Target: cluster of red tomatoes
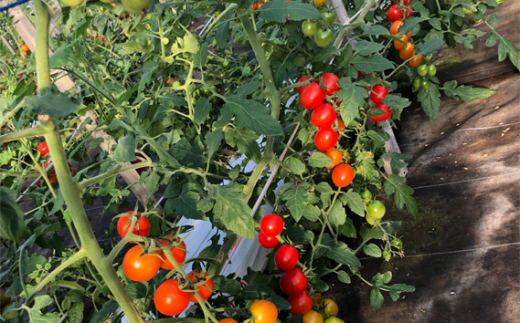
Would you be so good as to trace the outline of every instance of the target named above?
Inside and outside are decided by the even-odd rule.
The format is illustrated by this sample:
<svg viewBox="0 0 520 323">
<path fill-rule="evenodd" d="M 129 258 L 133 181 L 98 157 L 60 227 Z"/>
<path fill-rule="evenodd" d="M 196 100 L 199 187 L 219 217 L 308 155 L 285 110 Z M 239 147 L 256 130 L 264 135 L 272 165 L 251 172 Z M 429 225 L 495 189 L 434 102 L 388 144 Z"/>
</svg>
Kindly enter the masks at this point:
<svg viewBox="0 0 520 323">
<path fill-rule="evenodd" d="M 381 110 L 383 114 L 376 116 L 369 116 L 370 120 L 377 122 L 381 122 L 386 120 L 390 118 L 393 113 L 393 108 L 389 107 L 383 103 L 383 99 L 390 93 L 384 86 L 379 85 L 375 85 L 371 90 L 370 97 L 372 101 L 376 104 L 372 109 L 376 109 Z"/>
<path fill-rule="evenodd" d="M 40 143 L 37 147 L 37 149 L 41 156 L 45 156 L 49 154 L 49 149 L 48 145 L 45 141 Z M 47 177 L 51 185 L 59 185 L 59 183 L 55 170 L 53 169 Z M 44 163 L 43 168 L 46 169 L 52 164 L 52 161 L 53 160 L 49 159 Z M 72 175 L 76 172 L 76 169 L 71 167 L 70 162 L 68 165 L 70 171 Z M 38 180 L 38 184 L 42 181 Z"/>
</svg>

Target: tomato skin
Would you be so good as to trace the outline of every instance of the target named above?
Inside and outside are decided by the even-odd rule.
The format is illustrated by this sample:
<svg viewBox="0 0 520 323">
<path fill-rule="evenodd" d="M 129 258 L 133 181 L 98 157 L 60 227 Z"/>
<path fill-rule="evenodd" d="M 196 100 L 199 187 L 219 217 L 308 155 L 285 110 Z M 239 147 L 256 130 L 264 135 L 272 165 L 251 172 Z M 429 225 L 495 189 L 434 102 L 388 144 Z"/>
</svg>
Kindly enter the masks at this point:
<svg viewBox="0 0 520 323">
<path fill-rule="evenodd" d="M 186 257 L 186 245 L 183 240 L 178 246 L 170 247 L 170 251 L 177 264 L 181 265 L 184 261 Z M 177 241 L 180 239 L 173 235 L 165 235 L 159 242 L 162 246 L 167 246 L 171 245 L 173 241 Z M 169 260 L 164 253 L 160 253 L 162 259 L 161 268 L 168 270 L 174 269 L 174 266 Z"/>
<path fill-rule="evenodd" d="M 397 4 L 393 4 L 389 9 L 387 13 L 387 19 L 392 22 L 395 21 L 399 20 L 403 16 L 403 12 L 400 10 L 398 8 Z"/>
<path fill-rule="evenodd" d="M 226 318 L 221 320 L 217 323 L 239 323 L 235 320 L 230 318 Z"/>
<path fill-rule="evenodd" d="M 424 90 L 428 91 L 430 85 L 428 81 L 427 80 L 423 80 L 422 82 L 421 80 L 421 86 Z"/>
<path fill-rule="evenodd" d="M 263 217 L 260 224 L 261 231 L 265 233 L 266 235 L 271 236 L 276 236 L 280 234 L 283 230 L 284 223 L 281 217 L 275 214 L 268 214 Z"/>
<path fill-rule="evenodd" d="M 276 306 L 271 302 L 267 300 L 259 300 L 250 305 L 249 309 L 252 314 L 254 318 L 254 323 L 275 323 L 278 317 L 278 310 Z"/>
<path fill-rule="evenodd" d="M 386 207 L 381 201 L 375 200 L 374 201 L 367 205 L 367 211 L 368 215 L 369 215 L 375 219 L 379 220 L 382 219 L 385 214 L 386 210 Z"/>
<path fill-rule="evenodd" d="M 407 9 L 404 10 L 405 17 L 408 18 L 412 15 L 413 11 L 413 9 L 410 5 L 406 4 L 403 6 Z"/>
<path fill-rule="evenodd" d="M 278 238 L 275 236 L 270 236 L 266 235 L 263 231 L 261 231 L 258 236 L 258 240 L 260 245 L 265 248 L 273 248 L 277 246 L 279 242 Z"/>
<path fill-rule="evenodd" d="M 338 141 L 339 136 L 338 133 L 328 126 L 327 128 L 323 128 L 319 129 L 315 136 L 315 142 L 316 146 L 319 150 L 326 151 L 334 147 Z"/>
<path fill-rule="evenodd" d="M 24 44 L 24 45 L 21 46 L 21 50 L 25 52 L 29 52 L 30 50 L 28 46 Z"/>
<path fill-rule="evenodd" d="M 302 105 L 305 109 L 313 109 L 319 106 L 325 99 L 325 91 L 321 88 L 319 84 L 315 83 L 312 83 L 304 88 L 300 96 L 300 101 Z"/>
<path fill-rule="evenodd" d="M 209 274 L 205 272 L 197 271 L 191 271 L 187 276 L 188 280 L 192 282 L 196 282 L 205 280 L 204 283 L 196 287 L 197 292 L 200 297 L 203 301 L 207 300 L 212 294 L 214 285 L 211 278 L 206 280 L 205 279 Z M 191 302 L 198 303 L 198 301 L 194 294 L 195 293 L 189 293 L 189 298 Z"/>
<path fill-rule="evenodd" d="M 406 60 L 414 56 L 415 54 L 414 46 L 412 43 L 408 42 L 404 48 L 399 51 L 399 56 L 402 60 Z"/>
<path fill-rule="evenodd" d="M 157 289 L 154 295 L 154 303 L 158 311 L 164 315 L 170 316 L 177 315 L 181 313 L 188 307 L 190 300 L 189 293 L 183 291 L 179 289 L 179 283 L 177 279 L 170 279 L 163 282 Z"/>
<path fill-rule="evenodd" d="M 324 323 L 342 323 L 340 319 L 334 316 L 332 316 L 326 319 Z"/>
<path fill-rule="evenodd" d="M 419 88 L 421 84 L 421 80 L 420 78 L 416 78 L 413 83 L 413 87 L 418 89 Z"/>
<path fill-rule="evenodd" d="M 141 255 L 144 251 L 140 245 L 136 245 L 127 251 L 124 257 L 123 262 L 123 270 L 126 276 L 130 279 L 134 281 L 141 282 L 147 281 L 153 278 L 157 273 L 161 265 L 161 260 L 159 256 L 149 254 Z"/>
<path fill-rule="evenodd" d="M 392 246 L 398 249 L 402 249 L 403 243 L 401 239 L 396 239 L 392 241 Z"/>
<path fill-rule="evenodd" d="M 150 224 L 148 219 L 144 216 L 138 218 L 137 224 L 133 227 L 132 232 L 133 234 L 145 237 L 147 236 L 150 230 Z M 123 216 L 118 219 L 117 228 L 118 232 L 121 238 L 125 237 L 129 231 L 131 225 L 127 223 L 132 220 L 127 216 Z M 125 214 L 133 215 L 133 211 L 129 211 Z M 136 211 L 136 216 L 138 216 L 142 213 Z"/>
<path fill-rule="evenodd" d="M 337 84 L 339 77 L 332 73 L 326 73 L 321 76 L 321 81 L 325 86 L 325 91 L 327 95 L 331 95 L 335 92 L 341 89 L 340 88 Z"/>
<path fill-rule="evenodd" d="M 323 21 L 329 24 L 335 23 L 334 22 L 336 18 L 336 12 L 334 11 L 324 11 L 320 13 Z"/>
<path fill-rule="evenodd" d="M 332 163 L 332 165 L 326 167 L 327 169 L 331 169 L 340 164 L 343 158 L 343 156 L 341 152 L 336 149 L 332 148 L 328 150 L 324 153 L 331 159 Z"/>
<path fill-rule="evenodd" d="M 395 35 L 399 33 L 399 31 L 400 27 L 405 23 L 401 22 L 403 21 L 397 20 L 393 22 L 390 28 L 390 33 L 391 35 Z"/>
<path fill-rule="evenodd" d="M 302 32 L 305 36 L 310 37 L 314 36 L 314 35 L 317 30 L 317 24 L 309 20 L 307 20 L 302 23 Z"/>
<path fill-rule="evenodd" d="M 324 312 L 325 315 L 328 316 L 336 316 L 338 313 L 338 307 L 337 303 L 333 300 L 329 298 L 327 298 L 322 301 L 323 305 L 325 305 Z"/>
<path fill-rule="evenodd" d="M 287 295 L 295 295 L 300 293 L 306 289 L 308 282 L 308 280 L 299 267 L 296 267 L 286 272 L 281 276 L 280 283 L 280 287 L 283 292 Z"/>
<path fill-rule="evenodd" d="M 380 103 L 382 104 L 378 104 L 375 106 L 371 108 L 374 109 L 379 109 L 383 111 L 384 113 L 383 115 L 375 116 L 370 116 L 369 114 L 369 118 L 373 121 L 377 122 L 381 122 L 387 120 L 389 117 L 390 119 L 391 114 L 388 107 L 384 104 Z"/>
<path fill-rule="evenodd" d="M 290 245 L 285 244 L 281 246 L 277 251 L 275 255 L 275 263 L 278 268 L 282 271 L 287 271 L 292 269 L 296 266 L 299 259 L 299 254 L 296 248 Z"/>
<path fill-rule="evenodd" d="M 148 9 L 152 1 L 150 0 L 121 0 L 121 2 L 124 8 L 131 14 L 141 14 L 143 11 Z"/>
<path fill-rule="evenodd" d="M 393 44 L 395 49 L 398 50 L 404 49 L 406 45 L 408 42 L 408 37 L 406 34 L 402 34 L 400 40 L 402 41 L 394 40 Z"/>
<path fill-rule="evenodd" d="M 422 76 L 423 77 L 427 75 L 428 73 L 428 66 L 423 64 L 424 65 L 421 65 L 417 67 L 417 71 L 418 75 Z"/>
<path fill-rule="evenodd" d="M 328 0 L 314 0 L 314 4 L 316 8 L 319 8 L 323 6 L 327 3 Z"/>
<path fill-rule="evenodd" d="M 334 184 L 339 187 L 345 187 L 349 185 L 353 180 L 355 176 L 355 175 L 354 171 L 350 165 L 346 164 L 341 164 L 335 167 L 332 173 L 332 179 Z"/>
<path fill-rule="evenodd" d="M 329 103 L 324 103 L 317 107 L 313 112 L 311 116 L 311 123 L 317 127 L 322 128 L 331 127 L 336 120 L 336 113 L 333 107 Z"/>
<path fill-rule="evenodd" d="M 45 142 L 41 142 L 37 147 L 38 152 L 43 156 L 46 156 L 49 152 L 48 144 L 44 141 Z"/>
<path fill-rule="evenodd" d="M 428 68 L 428 75 L 432 77 L 436 75 L 437 69 L 435 65 L 429 65 Z"/>
<path fill-rule="evenodd" d="M 423 56 L 421 55 L 417 55 L 419 56 L 416 56 L 409 61 L 408 60 L 408 64 L 412 67 L 416 67 L 419 66 L 419 65 L 422 61 Z"/>
<path fill-rule="evenodd" d="M 299 315 L 304 314 L 312 310 L 312 307 L 314 303 L 312 299 L 308 295 L 308 290 L 304 290 L 299 293 L 294 295 L 288 296 L 290 297 L 286 300 L 290 303 L 291 307 L 292 308 L 288 311 L 295 315 Z"/>
<path fill-rule="evenodd" d="M 389 91 L 384 87 L 380 85 L 375 85 L 372 90 L 370 94 L 370 97 L 373 102 L 377 104 L 378 104 L 382 103 L 382 99 L 386 97 L 389 93 Z"/>
<path fill-rule="evenodd" d="M 303 315 L 302 319 L 303 323 L 323 323 L 324 320 L 322 315 L 316 311 L 312 310 L 310 310 Z"/>
<path fill-rule="evenodd" d="M 319 27 L 314 36 L 314 40 L 315 42 L 318 46 L 323 48 L 328 46 L 332 44 L 334 36 L 332 30 L 328 29 L 328 28 L 324 30 L 320 28 Z"/>
</svg>

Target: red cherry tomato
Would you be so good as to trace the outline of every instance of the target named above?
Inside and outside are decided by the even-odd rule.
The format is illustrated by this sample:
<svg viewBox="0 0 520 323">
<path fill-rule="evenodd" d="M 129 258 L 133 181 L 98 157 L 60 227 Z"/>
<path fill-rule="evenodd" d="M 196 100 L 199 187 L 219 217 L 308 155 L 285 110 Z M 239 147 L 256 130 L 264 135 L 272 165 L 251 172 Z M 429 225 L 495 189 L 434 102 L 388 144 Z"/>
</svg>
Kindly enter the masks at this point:
<svg viewBox="0 0 520 323">
<path fill-rule="evenodd" d="M 380 85 L 375 85 L 372 90 L 370 94 L 370 97 L 373 102 L 377 104 L 380 103 L 382 103 L 382 99 L 386 97 L 389 93 L 389 91 L 384 87 Z"/>
<path fill-rule="evenodd" d="M 290 245 L 285 244 L 281 246 L 277 251 L 275 255 L 275 263 L 278 268 L 282 271 L 287 271 L 292 269 L 296 266 L 299 259 L 299 254 L 296 248 Z"/>
<path fill-rule="evenodd" d="M 170 247 L 170 251 L 177 264 L 181 265 L 184 261 L 186 256 L 186 245 L 183 240 L 178 246 Z M 159 242 L 162 246 L 167 246 L 171 245 L 173 241 L 177 241 L 180 239 L 172 235 L 165 235 Z M 162 262 L 160 266 L 164 269 L 171 270 L 175 267 L 169 260 L 166 255 L 161 252 Z M 162 240 L 166 238 L 168 240 Z"/>
<path fill-rule="evenodd" d="M 319 129 L 315 136 L 315 143 L 318 149 L 323 151 L 327 151 L 335 146 L 337 142 L 339 137 L 338 133 L 328 126 L 327 128 L 323 128 Z"/>
<path fill-rule="evenodd" d="M 412 15 L 413 11 L 413 9 L 410 5 L 406 4 L 405 7 L 406 9 L 404 11 L 405 17 L 408 18 Z"/>
<path fill-rule="evenodd" d="M 375 106 L 371 108 L 374 109 L 378 109 L 383 111 L 384 113 L 384 114 L 374 117 L 369 115 L 369 117 L 372 121 L 379 122 L 387 120 L 391 115 L 391 114 L 387 106 L 383 104 L 378 104 Z"/>
<path fill-rule="evenodd" d="M 132 232 L 133 234 L 145 237 L 147 236 L 150 230 L 150 224 L 148 219 L 144 216 L 138 218 L 138 220 L 135 226 L 133 227 Z M 131 220 L 129 216 L 123 216 L 118 219 L 117 228 L 118 232 L 121 238 L 124 238 L 130 230 Z M 127 214 L 132 215 L 133 213 L 132 211 L 128 211 Z M 138 216 L 142 213 L 138 212 L 137 211 L 136 216 Z"/>
<path fill-rule="evenodd" d="M 154 277 L 157 273 L 161 265 L 161 260 L 159 256 L 148 254 L 142 255 L 144 251 L 140 245 L 136 245 L 127 251 L 124 257 L 123 262 L 123 270 L 126 276 L 130 279 L 134 281 L 141 282 L 147 281 Z"/>
<path fill-rule="evenodd" d="M 47 155 L 49 152 L 48 144 L 45 142 L 43 142 L 39 144 L 37 148 L 38 152 L 43 156 Z"/>
<path fill-rule="evenodd" d="M 282 232 L 284 224 L 282 218 L 279 216 L 275 214 L 268 214 L 262 218 L 260 225 L 261 231 L 268 236 L 274 236 L 274 237 L 278 235 Z"/>
<path fill-rule="evenodd" d="M 275 323 L 278 317 L 278 310 L 276 306 L 271 302 L 267 300 L 259 300 L 250 305 L 249 309 L 253 316 L 253 323 Z"/>
<path fill-rule="evenodd" d="M 325 167 L 328 169 L 332 169 L 340 163 L 342 162 L 343 156 L 341 152 L 333 148 L 332 148 L 328 150 L 324 153 L 331 159 L 332 163 L 332 165 Z"/>
<path fill-rule="evenodd" d="M 275 236 L 269 236 L 265 234 L 265 233 L 261 231 L 258 236 L 258 240 L 260 245 L 265 248 L 273 248 L 277 246 L 279 241 L 278 242 L 278 238 Z"/>
<path fill-rule="evenodd" d="M 403 13 L 400 9 L 399 11 L 397 4 L 393 4 L 389 9 L 387 13 L 387 18 L 388 20 L 393 22 L 394 21 L 401 19 L 403 15 Z"/>
<path fill-rule="evenodd" d="M 305 109 L 313 109 L 319 106 L 324 101 L 325 97 L 325 91 L 321 88 L 319 84 L 311 83 L 303 90 L 300 97 L 300 101 L 302 105 Z"/>
<path fill-rule="evenodd" d="M 301 94 L 306 87 L 307 87 L 306 85 L 302 85 L 297 88 L 298 94 Z M 307 81 L 309 77 L 307 76 L 302 76 L 298 81 L 297 83 L 303 82 Z"/>
<path fill-rule="evenodd" d="M 316 127 L 321 128 L 329 127 L 335 122 L 336 118 L 336 113 L 331 105 L 327 103 L 324 103 L 317 107 L 313 112 L 311 116 L 311 121 Z"/>
<path fill-rule="evenodd" d="M 181 313 L 188 307 L 190 300 L 189 293 L 183 291 L 179 289 L 179 283 L 177 279 L 169 279 L 162 283 L 157 289 L 154 296 L 154 302 L 156 307 L 158 311 L 164 315 L 170 316 L 177 315 Z"/>
<path fill-rule="evenodd" d="M 322 75 L 321 80 L 325 87 L 325 91 L 327 95 L 331 95 L 335 92 L 341 89 L 340 88 L 337 84 L 339 77 L 332 73 L 326 73 Z"/>
<path fill-rule="evenodd" d="M 217 323 L 239 323 L 235 320 L 230 318 L 226 318 L 221 320 Z"/>
<path fill-rule="evenodd" d="M 286 272 L 281 276 L 280 283 L 280 287 L 283 292 L 287 295 L 293 295 L 298 294 L 305 290 L 307 286 L 308 281 L 305 275 L 304 275 L 299 267 L 296 267 Z"/>
<path fill-rule="evenodd" d="M 214 285 L 212 279 L 206 279 L 206 277 L 210 275 L 207 273 L 203 273 L 200 271 L 193 271 L 187 274 L 187 278 L 192 282 L 197 282 L 204 281 L 204 283 L 196 287 L 197 292 L 203 302 L 210 297 L 213 291 Z M 194 294 L 195 293 L 190 293 L 190 301 L 198 304 L 198 301 Z"/>
<path fill-rule="evenodd" d="M 346 164 L 341 164 L 337 166 L 333 169 L 332 175 L 332 179 L 335 185 L 342 188 L 348 186 L 353 180 L 355 175 L 354 171 L 350 165 Z"/>
<path fill-rule="evenodd" d="M 295 315 L 300 315 L 304 314 L 308 312 L 313 309 L 312 308 L 314 303 L 313 298 L 309 297 L 308 292 L 307 290 L 303 290 L 303 291 L 295 295 L 291 295 L 287 300 L 290 304 L 292 308 L 288 311 Z"/>
</svg>

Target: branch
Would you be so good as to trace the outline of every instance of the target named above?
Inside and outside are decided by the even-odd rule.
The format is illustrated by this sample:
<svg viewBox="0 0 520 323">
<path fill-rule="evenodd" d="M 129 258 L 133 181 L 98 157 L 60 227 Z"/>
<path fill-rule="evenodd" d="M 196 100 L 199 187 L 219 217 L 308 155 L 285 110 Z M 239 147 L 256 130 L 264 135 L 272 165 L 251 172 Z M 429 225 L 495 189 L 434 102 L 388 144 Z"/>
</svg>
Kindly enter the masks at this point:
<svg viewBox="0 0 520 323">
<path fill-rule="evenodd" d="M 42 136 L 48 133 L 48 129 L 46 129 L 40 124 L 38 124 L 34 127 L 15 132 L 10 133 L 0 136 L 0 143 L 2 143 L 20 139 L 37 136 Z"/>
<path fill-rule="evenodd" d="M 79 190 L 83 191 L 85 189 L 89 186 L 108 178 L 112 177 L 125 172 L 128 171 L 145 167 L 148 167 L 153 166 L 153 162 L 140 162 L 142 163 L 128 165 L 121 168 L 117 170 L 111 171 L 105 173 L 85 180 L 80 183 L 77 184 Z"/>
</svg>

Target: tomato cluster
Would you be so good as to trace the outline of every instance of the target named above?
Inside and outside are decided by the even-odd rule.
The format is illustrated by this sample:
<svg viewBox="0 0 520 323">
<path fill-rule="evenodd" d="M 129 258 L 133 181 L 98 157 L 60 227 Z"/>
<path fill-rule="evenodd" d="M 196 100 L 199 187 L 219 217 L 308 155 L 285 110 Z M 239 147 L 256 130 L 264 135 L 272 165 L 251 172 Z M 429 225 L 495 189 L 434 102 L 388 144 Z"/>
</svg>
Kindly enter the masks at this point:
<svg viewBox="0 0 520 323">
<path fill-rule="evenodd" d="M 268 214 L 262 218 L 260 225 L 261 230 L 258 237 L 259 242 L 262 247 L 267 248 L 273 248 L 277 246 L 279 241 L 277 237 L 283 230 L 284 223 L 280 216 L 273 214 Z"/>
<path fill-rule="evenodd" d="M 49 153 L 49 148 L 47 142 L 46 143 L 45 141 L 40 143 L 37 147 L 37 149 L 41 156 L 47 156 Z M 55 185 L 59 185 L 59 183 L 55 170 L 53 169 L 50 173 L 46 174 L 50 184 Z M 43 166 L 44 170 L 52 166 L 52 161 L 50 158 L 44 162 Z M 68 164 L 70 173 L 73 175 L 76 173 L 76 169 L 71 166 L 69 162 Z M 38 183 L 41 183 L 41 180 L 38 180 Z"/>
<path fill-rule="evenodd" d="M 423 64 L 417 67 L 417 74 L 420 76 L 414 79 L 414 81 L 413 86 L 414 90 L 419 89 L 419 87 L 421 87 L 425 90 L 429 90 L 429 82 L 427 78 L 433 78 L 436 74 L 437 70 L 436 66 L 432 64 L 430 65 Z M 428 61 L 428 56 L 427 59 Z"/>
<path fill-rule="evenodd" d="M 389 93 L 388 89 L 380 85 L 375 85 L 371 90 L 370 97 L 372 101 L 377 104 L 373 107 L 372 106 L 372 111 L 377 110 L 381 110 L 383 113 L 376 116 L 369 115 L 369 118 L 373 121 L 377 122 L 381 122 L 389 119 L 393 112 L 393 108 L 389 107 L 383 103 L 383 100 Z"/>
</svg>

